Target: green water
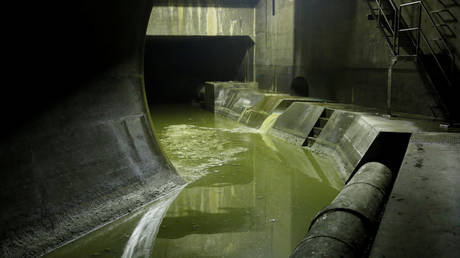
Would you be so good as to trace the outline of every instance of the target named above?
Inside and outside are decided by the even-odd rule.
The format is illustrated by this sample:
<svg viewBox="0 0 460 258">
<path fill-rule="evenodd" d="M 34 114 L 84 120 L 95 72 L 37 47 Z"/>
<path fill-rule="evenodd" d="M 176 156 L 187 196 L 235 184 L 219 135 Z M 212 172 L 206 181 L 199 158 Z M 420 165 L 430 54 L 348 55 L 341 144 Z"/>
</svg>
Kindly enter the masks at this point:
<svg viewBox="0 0 460 258">
<path fill-rule="evenodd" d="M 190 106 L 162 106 L 152 108 L 152 117 L 155 122 L 155 130 L 165 152 L 178 171 L 189 183 L 172 203 L 163 220 L 153 247 L 152 257 L 166 258 L 209 257 L 288 257 L 295 246 L 304 236 L 314 215 L 334 198 L 343 185 L 331 161 L 315 155 L 299 147 L 285 143 L 253 129 L 244 127 L 232 121 L 216 116 L 212 113 Z M 98 230 L 51 253 L 46 257 L 120 257 L 131 234 L 144 213 L 155 203 Z"/>
</svg>

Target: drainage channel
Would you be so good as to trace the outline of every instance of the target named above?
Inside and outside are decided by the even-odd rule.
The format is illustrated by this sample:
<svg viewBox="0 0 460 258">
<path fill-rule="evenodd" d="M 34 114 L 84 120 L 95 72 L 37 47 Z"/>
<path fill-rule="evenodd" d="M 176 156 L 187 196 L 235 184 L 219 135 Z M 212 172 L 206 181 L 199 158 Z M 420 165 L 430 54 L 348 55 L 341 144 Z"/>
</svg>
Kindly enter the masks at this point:
<svg viewBox="0 0 460 258">
<path fill-rule="evenodd" d="M 167 197 L 52 252 L 45 257 L 161 257 L 165 258 L 182 257 L 288 257 L 297 245 L 304 237 L 310 223 L 318 212 L 332 201 L 343 187 L 343 183 L 331 160 L 316 155 L 301 147 L 284 142 L 263 133 L 263 131 L 249 128 L 196 107 L 181 105 L 152 107 L 152 117 L 155 122 L 156 132 L 164 151 L 181 176 L 190 183 L 176 196 Z"/>
</svg>

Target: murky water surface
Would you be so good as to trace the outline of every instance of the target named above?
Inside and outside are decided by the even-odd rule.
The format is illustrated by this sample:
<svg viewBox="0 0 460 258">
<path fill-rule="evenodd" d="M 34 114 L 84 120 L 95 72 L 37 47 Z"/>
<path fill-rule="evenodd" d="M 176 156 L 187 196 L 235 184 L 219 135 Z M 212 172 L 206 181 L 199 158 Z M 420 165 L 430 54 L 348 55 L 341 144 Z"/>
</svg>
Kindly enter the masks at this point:
<svg viewBox="0 0 460 258">
<path fill-rule="evenodd" d="M 152 108 L 152 116 L 155 122 L 155 130 L 165 152 L 178 171 L 189 183 L 178 196 L 170 197 L 170 201 L 161 200 L 92 233 L 51 253 L 46 257 L 133 257 L 144 257 L 147 252 L 151 257 L 168 258 L 209 257 L 260 257 L 269 258 L 288 257 L 295 246 L 303 237 L 313 216 L 334 198 L 343 185 L 332 163 L 328 160 L 317 156 L 299 147 L 288 144 L 264 134 L 259 130 L 248 128 L 195 107 L 187 106 L 164 106 Z M 163 214 L 165 202 L 169 206 L 161 224 L 159 219 L 148 220 L 150 214 Z M 153 228 L 158 231 L 155 240 L 150 239 L 152 234 L 145 233 L 145 238 L 138 231 Z M 135 250 L 135 239 L 144 239 L 141 250 Z M 127 256 L 127 251 L 135 255 Z"/>
</svg>

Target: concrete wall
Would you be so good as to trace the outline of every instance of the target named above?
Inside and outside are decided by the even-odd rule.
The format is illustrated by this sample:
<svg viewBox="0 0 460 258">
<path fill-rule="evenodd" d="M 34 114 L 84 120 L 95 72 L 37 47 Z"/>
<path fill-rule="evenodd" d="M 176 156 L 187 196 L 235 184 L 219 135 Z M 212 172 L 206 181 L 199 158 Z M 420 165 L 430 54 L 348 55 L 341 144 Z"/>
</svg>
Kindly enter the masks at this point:
<svg viewBox="0 0 460 258">
<path fill-rule="evenodd" d="M 3 61 L 8 64 L 4 69 L 6 85 L 0 95 L 0 112 L 2 119 L 0 143 L 0 199 L 2 211 L 0 218 L 0 257 L 35 256 L 111 220 L 151 200 L 182 182 L 175 174 L 155 141 L 145 101 L 143 67 L 143 47 L 149 17 L 153 17 L 148 34 L 165 35 L 250 35 L 255 37 L 258 48 L 255 61 L 257 78 L 262 88 L 286 91 L 293 76 L 305 75 L 312 86 L 312 96 L 332 97 L 336 100 L 378 107 L 384 102 L 388 54 L 381 35 L 375 28 L 375 21 L 366 21 L 367 7 L 365 1 L 321 0 L 304 1 L 276 0 L 275 15 L 272 15 L 271 1 L 261 0 L 256 7 L 236 6 L 226 1 L 209 5 L 182 5 L 170 8 L 161 0 L 152 14 L 150 10 L 153 1 L 146 0 L 132 1 L 109 0 L 95 1 L 84 0 L 77 3 L 51 1 L 14 6 L 18 19 L 30 25 L 25 29 L 22 24 L 11 22 L 4 31 L 6 56 Z M 395 105 L 400 110 L 427 114 L 434 103 L 415 67 L 408 65 L 396 70 L 395 97 Z M 210 22 L 219 20 L 222 26 Z"/>
<path fill-rule="evenodd" d="M 192 0 L 190 1 L 163 1 L 155 2 L 151 12 L 147 33 L 150 36 L 146 46 L 148 56 L 146 58 L 147 92 L 152 88 L 162 100 L 186 101 L 193 99 L 205 81 L 254 81 L 254 60 L 255 16 L 254 1 L 210 1 Z M 167 37 L 171 37 L 169 44 L 162 44 Z M 165 37 L 159 44 L 159 36 Z"/>
<path fill-rule="evenodd" d="M 377 28 L 375 21 L 367 19 L 369 8 L 366 0 L 343 1 L 261 0 L 242 5 L 241 1 L 232 3 L 224 1 L 185 1 L 185 5 L 177 2 L 157 4 L 151 14 L 151 24 L 148 29 L 148 35 L 249 35 L 255 41 L 255 49 L 249 50 L 246 59 L 254 63 L 254 69 L 249 72 L 254 75 L 244 79 L 257 81 L 261 89 L 277 92 L 291 93 L 291 80 L 296 77 L 305 77 L 310 84 L 310 96 L 372 107 L 384 108 L 386 101 L 387 71 L 390 61 L 390 52 L 381 33 Z M 432 85 L 420 66 L 413 62 L 400 62 L 396 65 L 393 77 L 393 107 L 396 111 L 438 116 L 443 116 L 441 106 Z M 452 13 L 442 12 L 443 19 L 435 18 L 439 22 L 443 21 L 450 27 L 444 26 L 443 30 L 453 50 L 456 53 L 460 43 L 455 37 L 458 31 L 457 16 L 460 8 L 453 3 L 449 3 L 444 8 L 439 1 L 424 1 L 430 9 L 446 8 Z M 408 1 L 395 1 L 399 4 Z"/>
<path fill-rule="evenodd" d="M 369 9 L 366 0 L 346 1 L 335 0 L 323 1 L 308 1 L 296 0 L 295 61 L 296 66 L 295 75 L 306 77 L 310 84 L 311 95 L 315 97 L 327 98 L 342 102 L 374 107 L 384 107 L 386 98 L 387 71 L 390 61 L 390 52 L 381 33 L 377 28 L 376 21 L 367 19 Z M 410 62 L 401 62 L 396 67 L 393 80 L 393 99 L 394 109 L 398 111 L 432 115 L 432 110 L 438 106 L 432 95 L 432 89 L 426 82 L 426 78 L 420 74 L 415 64 Z"/>
<path fill-rule="evenodd" d="M 294 68 L 294 0 L 276 0 L 274 7 L 271 0 L 260 0 L 256 7 L 256 44 L 255 59 L 256 81 L 259 82 L 260 88 L 276 92 L 281 92 L 288 93 L 290 90 L 290 85 L 293 78 Z"/>
<path fill-rule="evenodd" d="M 382 34 L 377 28 L 375 21 L 366 19 L 370 12 L 366 0 L 342 1 L 265 0 L 244 2 L 240 1 L 200 1 L 159 1 L 151 13 L 151 23 L 148 29 L 148 35 L 249 35 L 256 43 L 255 49 L 248 51 L 249 61 L 254 63 L 253 78 L 246 77 L 246 81 L 256 79 L 261 89 L 289 93 L 292 79 L 299 76 L 307 79 L 311 88 L 310 96 L 330 99 L 340 102 L 381 108 L 385 107 L 386 97 L 387 71 L 390 61 L 390 54 Z M 393 107 L 396 111 L 438 116 L 442 116 L 441 106 L 427 75 L 421 71 L 421 67 L 413 62 L 399 62 L 395 68 L 393 79 Z M 430 0 L 425 2 L 430 9 L 434 10 L 443 8 L 449 11 L 435 17 L 436 22 L 447 24 L 441 28 L 458 60 L 458 51 L 460 42 L 455 38 L 459 31 L 458 19 L 460 8 L 453 2 L 446 2 L 445 7 L 440 1 Z M 395 4 L 409 2 L 405 0 L 397 0 Z M 414 17 L 413 12 L 409 11 L 409 20 Z"/>
<path fill-rule="evenodd" d="M 151 4 L 149 0 L 132 2 L 107 0 L 109 1 L 82 1 L 70 4 L 49 2 L 20 7 L 26 18 L 34 24 L 25 35 L 11 34 L 5 36 L 13 43 L 7 47 L 14 56 L 5 60 L 9 65 L 6 72 L 15 82 L 2 90 L 0 105 L 2 114 L 2 124 L 0 138 L 0 206 L 0 257 L 36 257 L 50 249 L 116 218 L 154 199 L 183 182 L 163 156 L 153 134 L 149 113 L 145 100 L 143 69 L 143 51 L 145 35 Z M 12 25 L 17 34 L 24 28 Z"/>
<path fill-rule="evenodd" d="M 175 6 L 172 4 L 169 6 L 155 5 L 152 10 L 147 31 L 147 35 L 191 35 L 214 36 L 218 35 L 222 36 L 245 35 L 254 36 L 254 8 L 244 7 L 208 6 L 204 5 L 192 6 Z"/>
</svg>

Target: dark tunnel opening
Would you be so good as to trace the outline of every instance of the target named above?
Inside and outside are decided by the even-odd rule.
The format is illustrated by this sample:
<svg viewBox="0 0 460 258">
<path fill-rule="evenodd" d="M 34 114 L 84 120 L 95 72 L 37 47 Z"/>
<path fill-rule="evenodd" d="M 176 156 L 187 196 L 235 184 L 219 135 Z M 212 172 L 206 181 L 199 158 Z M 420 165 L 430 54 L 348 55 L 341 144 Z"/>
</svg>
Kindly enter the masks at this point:
<svg viewBox="0 0 460 258">
<path fill-rule="evenodd" d="M 145 46 L 144 68 L 146 91 L 149 103 L 170 102 L 189 102 L 197 97 L 200 87 L 207 81 L 245 81 L 248 77 L 248 71 L 251 65 L 248 52 L 254 43 L 249 36 L 147 36 Z"/>
</svg>

